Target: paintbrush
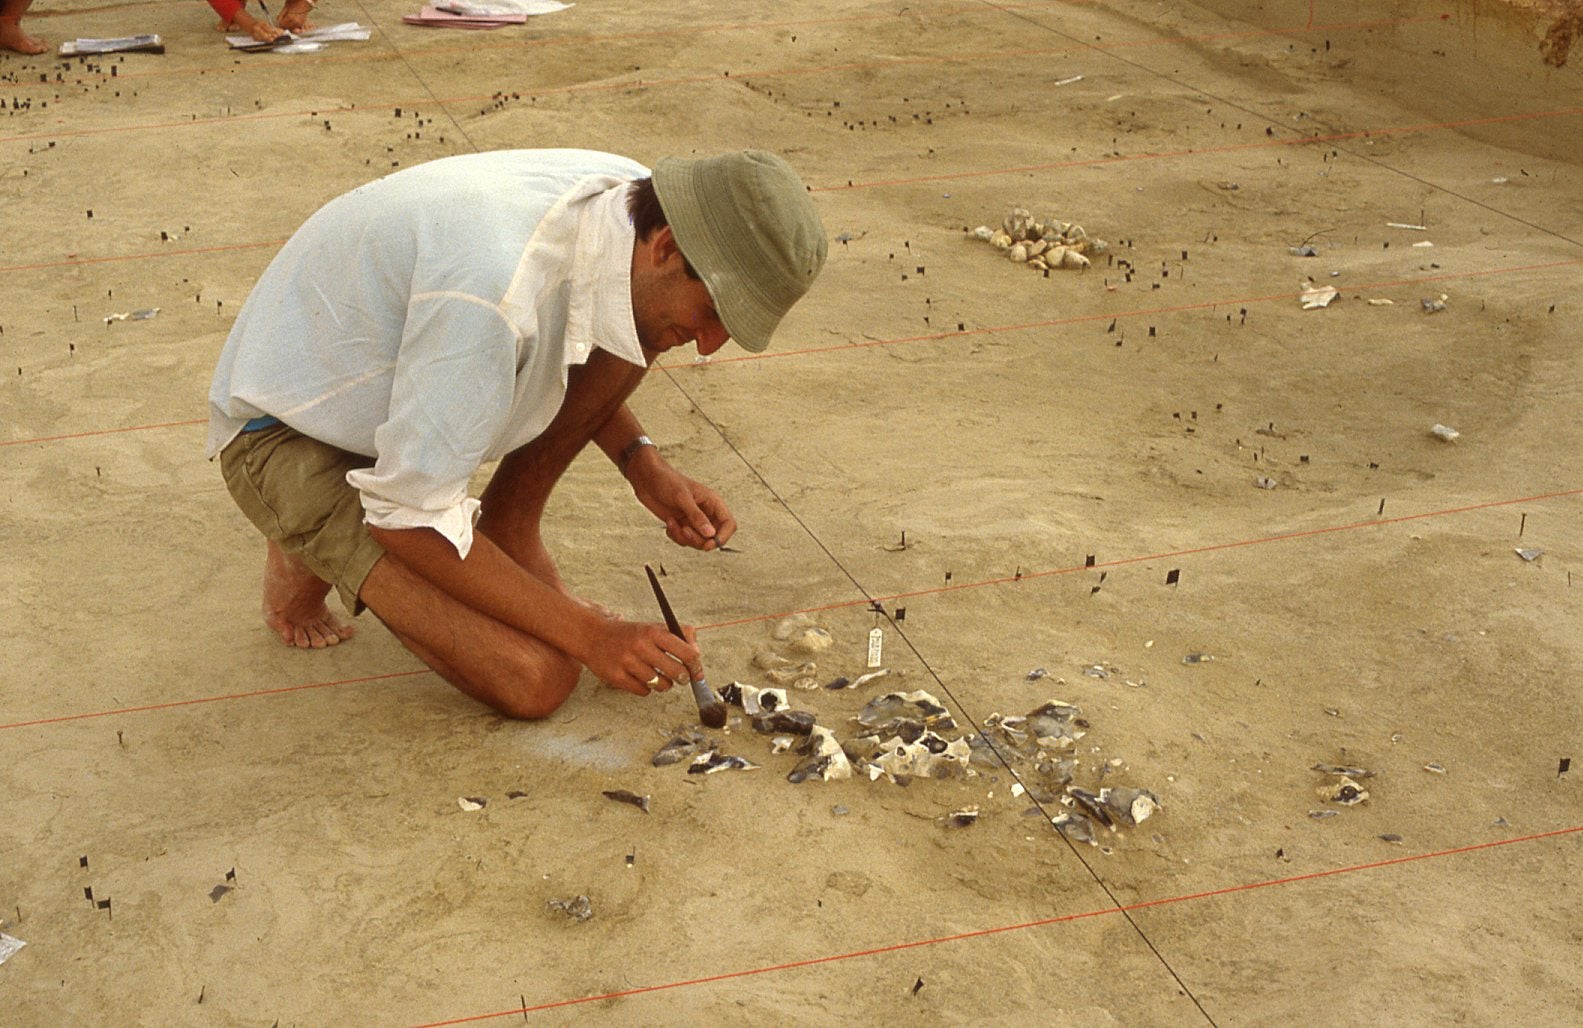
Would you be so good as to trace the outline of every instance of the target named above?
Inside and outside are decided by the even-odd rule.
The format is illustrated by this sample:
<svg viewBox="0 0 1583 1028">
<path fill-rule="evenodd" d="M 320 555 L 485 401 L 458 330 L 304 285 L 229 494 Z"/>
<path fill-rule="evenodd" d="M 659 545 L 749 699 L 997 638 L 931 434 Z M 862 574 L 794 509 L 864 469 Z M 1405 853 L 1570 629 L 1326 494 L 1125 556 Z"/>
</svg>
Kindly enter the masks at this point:
<svg viewBox="0 0 1583 1028">
<path fill-rule="evenodd" d="M 691 680 L 691 686 L 699 711 L 700 720 L 705 726 L 718 729 L 725 726 L 727 718 L 727 709 L 722 699 L 707 683 L 703 676 Z M 672 634 L 685 641 L 685 636 L 653 569 L 645 563 L 645 569 L 666 624 Z"/>
</svg>

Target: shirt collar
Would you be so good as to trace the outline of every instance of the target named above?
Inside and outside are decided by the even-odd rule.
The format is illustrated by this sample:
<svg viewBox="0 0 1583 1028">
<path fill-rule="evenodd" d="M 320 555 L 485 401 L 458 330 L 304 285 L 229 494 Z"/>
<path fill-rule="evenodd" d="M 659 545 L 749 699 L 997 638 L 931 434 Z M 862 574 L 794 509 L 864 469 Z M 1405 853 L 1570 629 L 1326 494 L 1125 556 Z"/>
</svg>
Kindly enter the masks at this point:
<svg viewBox="0 0 1583 1028">
<path fill-rule="evenodd" d="M 626 206 L 629 183 L 623 181 L 590 198 L 580 212 L 578 238 L 570 280 L 571 290 L 566 334 L 568 354 L 588 353 L 591 346 L 598 347 L 627 362 L 644 367 L 647 363 L 637 336 L 631 300 L 631 267 L 635 234 Z"/>
</svg>

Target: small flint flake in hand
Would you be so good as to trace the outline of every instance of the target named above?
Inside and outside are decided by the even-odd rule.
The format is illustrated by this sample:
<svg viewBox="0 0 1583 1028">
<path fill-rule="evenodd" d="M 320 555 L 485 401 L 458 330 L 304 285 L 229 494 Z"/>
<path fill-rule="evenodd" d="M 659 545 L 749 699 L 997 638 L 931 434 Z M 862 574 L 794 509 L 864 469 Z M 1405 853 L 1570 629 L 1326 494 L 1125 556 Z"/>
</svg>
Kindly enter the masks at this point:
<svg viewBox="0 0 1583 1028">
<path fill-rule="evenodd" d="M 458 804 L 463 811 L 471 812 L 483 809 L 487 804 L 487 799 L 480 797 L 458 797 Z"/>
<path fill-rule="evenodd" d="M 212 902 L 217 903 L 224 895 L 233 890 L 231 886 L 222 884 L 218 884 L 210 891 L 209 896 Z"/>
<path fill-rule="evenodd" d="M 1444 441 L 1449 442 L 1454 442 L 1460 437 L 1460 433 L 1452 427 L 1437 423 L 1430 430 L 1431 434 Z"/>
<path fill-rule="evenodd" d="M 602 793 L 607 798 L 634 806 L 646 813 L 649 813 L 649 795 L 640 796 L 627 790 L 607 790 Z"/>
<path fill-rule="evenodd" d="M 1536 548 L 1517 548 L 1513 551 L 1526 562 L 1533 562 L 1543 555 L 1543 550 Z"/>
<path fill-rule="evenodd" d="M 587 895 L 579 895 L 572 898 L 563 900 L 553 899 L 547 900 L 547 908 L 554 910 L 559 910 L 574 921 L 585 922 L 593 916 L 591 901 Z"/>
</svg>

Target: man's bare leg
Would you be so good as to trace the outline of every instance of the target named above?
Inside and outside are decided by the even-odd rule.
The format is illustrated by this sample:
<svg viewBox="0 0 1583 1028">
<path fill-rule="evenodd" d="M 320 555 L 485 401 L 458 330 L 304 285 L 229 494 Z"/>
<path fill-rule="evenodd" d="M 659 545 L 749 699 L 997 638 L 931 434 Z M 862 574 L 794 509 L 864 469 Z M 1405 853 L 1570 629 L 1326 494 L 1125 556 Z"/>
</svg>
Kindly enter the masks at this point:
<svg viewBox="0 0 1583 1028">
<path fill-rule="evenodd" d="M 512 718 L 540 719 L 554 712 L 574 690 L 582 670 L 579 662 L 554 647 L 471 608 L 438 589 L 388 553 L 370 571 L 358 596 L 411 652 L 459 691 Z"/>
<path fill-rule="evenodd" d="M 265 621 L 288 646 L 317 649 L 333 646 L 355 635 L 355 626 L 336 617 L 324 602 L 332 586 L 317 577 L 296 557 L 287 554 L 271 539 L 266 556 L 262 608 Z"/>
<path fill-rule="evenodd" d="M 581 672 L 581 663 L 549 644 L 465 606 L 386 553 L 372 568 L 358 596 L 406 647 L 455 687 L 506 715 L 521 718 L 543 718 L 558 708 L 575 687 Z M 567 467 L 641 381 L 644 371 L 601 352 L 572 372 L 567 396 L 555 419 L 538 438 L 504 458 L 484 495 L 478 529 L 527 571 L 565 594 L 566 588 L 542 540 L 539 524 L 550 494 Z"/>
</svg>

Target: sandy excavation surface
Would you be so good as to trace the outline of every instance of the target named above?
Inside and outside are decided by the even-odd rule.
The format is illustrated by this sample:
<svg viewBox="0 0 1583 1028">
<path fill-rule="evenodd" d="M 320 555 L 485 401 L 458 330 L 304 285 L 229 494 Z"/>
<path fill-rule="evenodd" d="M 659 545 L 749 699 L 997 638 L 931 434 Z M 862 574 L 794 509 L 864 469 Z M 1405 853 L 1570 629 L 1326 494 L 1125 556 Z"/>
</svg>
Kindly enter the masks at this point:
<svg viewBox="0 0 1583 1028">
<path fill-rule="evenodd" d="M 596 0 L 498 32 L 423 31 L 400 23 L 418 4 L 324 2 L 319 19 L 362 21 L 374 38 L 298 57 L 227 54 L 203 4 L 42 1 L 27 26 L 49 40 L 158 31 L 168 52 L 81 61 L 0 55 L 0 638 L 0 931 L 27 943 L 0 967 L 0 1020 L 12 1024 L 685 1023 L 1342 1024 L 1570 1024 L 1582 1007 L 1583 850 L 1579 720 L 1583 658 L 1583 318 L 1583 78 L 1540 52 L 1567 5 L 1390 2 L 618 4 Z M 1078 707 L 1087 733 L 1063 749 L 1076 786 L 1149 789 L 1160 811 L 1089 845 L 1056 831 L 1060 789 L 1035 802 L 994 759 L 951 777 L 803 782 L 740 713 L 718 746 L 761 767 L 699 776 L 649 758 L 697 713 L 683 689 L 642 701 L 589 681 L 541 724 L 495 718 L 429 673 L 367 615 L 356 640 L 327 653 L 287 652 L 257 618 L 261 547 L 201 454 L 206 383 L 235 311 L 281 242 L 322 202 L 381 173 L 448 154 L 521 146 L 591 146 L 640 158 L 757 145 L 785 154 L 812 187 L 833 243 L 825 275 L 762 359 L 671 357 L 641 388 L 634 407 L 673 463 L 724 491 L 742 524 L 735 555 L 677 551 L 600 458 L 575 464 L 551 509 L 550 541 L 573 588 L 638 618 L 655 618 L 642 564 L 660 565 L 677 611 L 701 628 L 710 679 L 764 686 L 781 618 L 802 611 L 833 637 L 811 676 L 857 678 L 878 626 L 890 675 L 854 690 L 790 690 L 790 700 L 851 743 L 859 710 L 887 690 L 926 690 L 950 710 L 950 740 L 1057 699 Z M 1077 223 L 1110 247 L 1085 271 L 1028 271 L 965 232 L 1017 206 Z M 1360 805 L 1327 803 L 1319 763 L 1369 771 Z M 1338 291 L 1329 307 L 1302 309 L 1308 287 Z M 616 789 L 649 797 L 648 812 L 601 795 Z M 588 896 L 586 922 L 548 905 Z"/>
</svg>

